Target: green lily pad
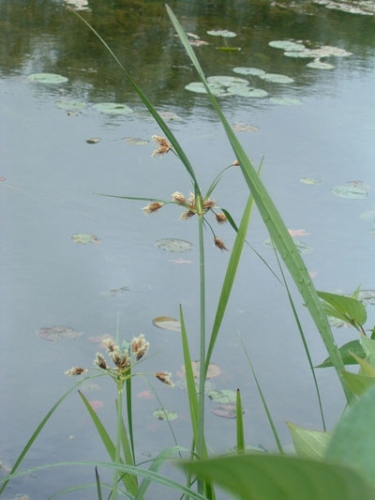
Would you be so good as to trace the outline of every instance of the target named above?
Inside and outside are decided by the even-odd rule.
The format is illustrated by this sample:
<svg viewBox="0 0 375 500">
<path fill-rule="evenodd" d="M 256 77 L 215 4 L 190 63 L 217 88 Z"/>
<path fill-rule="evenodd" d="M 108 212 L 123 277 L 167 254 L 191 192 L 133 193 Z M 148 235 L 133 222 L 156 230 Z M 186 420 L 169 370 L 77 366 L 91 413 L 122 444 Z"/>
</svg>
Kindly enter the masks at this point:
<svg viewBox="0 0 375 500">
<path fill-rule="evenodd" d="M 303 178 L 301 178 L 300 181 L 302 183 L 310 185 L 315 185 L 321 183 L 321 180 L 314 179 L 305 177 Z"/>
<path fill-rule="evenodd" d="M 274 48 L 282 49 L 286 51 L 301 51 L 305 50 L 305 46 L 302 44 L 291 41 L 283 40 L 278 40 L 274 41 L 270 41 L 268 45 Z"/>
<path fill-rule="evenodd" d="M 161 317 L 157 317 L 152 320 L 153 325 L 159 328 L 168 330 L 176 332 L 180 332 L 181 330 L 181 326 L 180 322 L 176 319 L 171 317 L 165 316 L 159 316 Z"/>
<path fill-rule="evenodd" d="M 302 104 L 302 102 L 301 100 L 297 98 L 283 97 L 271 97 L 269 101 L 275 104 L 287 106 L 297 106 Z"/>
<path fill-rule="evenodd" d="M 261 75 L 258 76 L 262 79 L 269 82 L 287 84 L 285 83 L 290 83 L 294 82 L 294 79 L 289 77 L 285 75 L 270 73 L 265 73 Z"/>
<path fill-rule="evenodd" d="M 207 78 L 207 82 L 211 84 L 216 84 L 221 86 L 224 87 L 234 86 L 235 85 L 248 86 L 249 84 L 248 80 L 239 77 L 222 75 L 218 75 L 216 76 L 211 76 Z"/>
<path fill-rule="evenodd" d="M 178 239 L 170 238 L 164 238 L 166 239 L 162 239 L 155 242 L 155 245 L 159 248 L 165 251 L 175 253 L 181 252 L 185 252 L 193 249 L 193 244 L 187 241 Z"/>
<path fill-rule="evenodd" d="M 246 75 L 258 76 L 264 74 L 265 72 L 266 71 L 257 68 L 251 67 L 236 67 L 232 70 L 236 73 Z"/>
<path fill-rule="evenodd" d="M 319 60 L 318 60 L 311 62 L 306 65 L 307 67 L 315 69 L 319 69 L 326 70 L 333 69 L 334 67 L 332 64 L 326 63 Z"/>
<path fill-rule="evenodd" d="M 149 141 L 145 139 L 133 137 L 126 137 L 122 140 L 128 144 L 133 145 L 145 145 L 149 143 Z"/>
<path fill-rule="evenodd" d="M 66 83 L 68 80 L 68 78 L 61 75 L 50 73 L 35 73 L 37 74 L 32 74 L 28 76 L 28 80 L 31 82 L 45 84 L 51 84 L 56 85 Z"/>
<path fill-rule="evenodd" d="M 268 92 L 264 90 L 251 87 L 236 86 L 234 87 L 228 87 L 227 90 L 230 94 L 237 95 L 242 97 L 259 98 L 263 98 L 267 96 L 268 96 Z"/>
<path fill-rule="evenodd" d="M 99 243 L 102 241 L 95 236 L 95 235 L 87 233 L 79 233 L 72 235 L 72 239 L 74 243 L 84 244 L 95 243 Z"/>
<path fill-rule="evenodd" d="M 210 30 L 206 32 L 211 36 L 220 36 L 226 38 L 233 38 L 237 36 L 238 35 L 234 32 L 226 30 Z"/>
<path fill-rule="evenodd" d="M 351 184 L 350 182 L 345 185 L 337 186 L 331 189 L 332 193 L 337 196 L 349 199 L 365 199 L 368 195 L 368 189 L 362 186 L 356 186 Z"/>
<path fill-rule="evenodd" d="M 52 342 L 56 342 L 63 338 L 70 339 L 74 340 L 82 334 L 77 332 L 73 329 L 69 327 L 65 326 L 52 326 L 54 327 L 43 328 L 38 331 L 38 335 L 42 338 L 48 341 Z"/>
<path fill-rule="evenodd" d="M 236 401 L 236 391 L 228 389 L 222 389 L 224 390 L 218 391 L 213 390 L 208 393 L 209 398 L 213 401 L 217 403 L 235 403 Z"/>
<path fill-rule="evenodd" d="M 199 93 L 201 94 L 205 94 L 206 90 L 202 82 L 191 82 L 185 86 L 185 89 L 191 92 Z M 217 96 L 221 95 L 224 93 L 224 89 L 221 85 L 217 84 L 208 84 L 209 90 L 210 88 L 211 93 Z"/>
<path fill-rule="evenodd" d="M 181 117 L 174 112 L 168 111 L 160 111 L 159 114 L 165 121 L 181 121 L 182 119 Z"/>
<path fill-rule="evenodd" d="M 235 419 L 237 415 L 236 405 L 232 403 L 223 403 L 211 409 L 211 413 L 212 413 L 216 416 L 223 418 L 231 419 Z M 244 414 L 246 410 L 242 409 L 242 413 Z"/>
<path fill-rule="evenodd" d="M 88 106 L 85 102 L 73 100 L 66 99 L 62 99 L 60 100 L 55 102 L 56 107 L 60 108 L 61 109 L 72 110 L 76 110 L 78 111 L 86 108 Z"/>
<path fill-rule="evenodd" d="M 100 112 L 105 114 L 118 115 L 127 115 L 133 113 L 133 110 L 128 106 L 123 104 L 113 103 L 98 103 L 93 105 L 93 108 Z"/>
<path fill-rule="evenodd" d="M 168 409 L 159 409 L 153 412 L 153 417 L 159 420 L 168 420 L 170 421 L 175 420 L 179 417 L 178 416 L 177 412 L 166 410 Z"/>
</svg>

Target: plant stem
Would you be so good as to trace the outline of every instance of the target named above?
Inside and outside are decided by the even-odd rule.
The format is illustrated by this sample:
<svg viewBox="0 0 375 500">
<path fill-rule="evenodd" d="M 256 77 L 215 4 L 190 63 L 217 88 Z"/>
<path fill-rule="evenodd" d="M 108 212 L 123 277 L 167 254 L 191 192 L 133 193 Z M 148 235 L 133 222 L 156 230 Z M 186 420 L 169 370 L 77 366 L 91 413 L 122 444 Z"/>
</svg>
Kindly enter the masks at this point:
<svg viewBox="0 0 375 500">
<path fill-rule="evenodd" d="M 200 352 L 199 375 L 198 416 L 198 436 L 197 451 L 199 458 L 203 457 L 205 448 L 204 443 L 204 408 L 206 370 L 205 366 L 206 346 L 206 341 L 205 337 L 206 333 L 205 329 L 206 325 L 205 312 L 205 267 L 204 244 L 203 224 L 204 222 L 203 215 L 199 214 L 198 217 L 199 254 L 199 270 L 200 292 Z M 203 487 L 201 482 L 198 483 L 198 492 L 203 493 Z"/>
<path fill-rule="evenodd" d="M 119 380 L 117 384 L 118 386 L 117 416 L 116 441 L 114 461 L 117 465 L 120 461 L 121 434 L 122 428 L 122 418 L 123 396 L 123 382 Z M 119 473 L 116 468 L 114 472 L 113 483 L 113 488 L 111 498 L 113 500 L 117 500 L 118 487 Z"/>
</svg>

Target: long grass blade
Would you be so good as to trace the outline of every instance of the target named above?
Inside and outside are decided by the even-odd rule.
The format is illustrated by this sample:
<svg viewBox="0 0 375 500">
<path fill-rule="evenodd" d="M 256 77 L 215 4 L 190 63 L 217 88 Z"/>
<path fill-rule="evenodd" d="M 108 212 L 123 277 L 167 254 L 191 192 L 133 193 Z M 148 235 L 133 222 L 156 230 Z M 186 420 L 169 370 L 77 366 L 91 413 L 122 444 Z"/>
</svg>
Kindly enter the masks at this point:
<svg viewBox="0 0 375 500">
<path fill-rule="evenodd" d="M 236 433 L 237 449 L 237 453 L 244 453 L 245 449 L 244 425 L 243 418 L 242 401 L 240 389 L 237 389 L 236 396 Z"/>
<path fill-rule="evenodd" d="M 257 174 L 255 169 L 237 138 L 222 111 L 215 97 L 210 90 L 199 62 L 180 24 L 170 8 L 166 6 L 168 14 L 186 51 L 194 65 L 205 88 L 209 99 L 225 131 L 242 171 L 244 178 L 247 183 L 264 222 L 275 245 L 286 265 L 315 323 L 333 363 L 345 394 L 349 402 L 354 401 L 354 396 L 347 388 L 342 377 L 344 366 L 338 347 L 335 342 L 325 313 L 321 305 L 305 265 L 288 231 L 286 226 L 275 205 Z"/>
</svg>

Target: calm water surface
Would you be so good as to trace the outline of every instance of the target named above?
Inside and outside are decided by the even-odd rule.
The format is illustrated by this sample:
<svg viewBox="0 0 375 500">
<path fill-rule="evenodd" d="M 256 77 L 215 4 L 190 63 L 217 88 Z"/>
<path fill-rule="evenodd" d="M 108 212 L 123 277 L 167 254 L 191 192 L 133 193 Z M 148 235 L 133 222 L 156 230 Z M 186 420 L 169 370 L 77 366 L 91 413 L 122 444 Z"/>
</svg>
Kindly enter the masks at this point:
<svg viewBox="0 0 375 500">
<path fill-rule="evenodd" d="M 177 381 L 182 362 L 180 335 L 153 327 L 152 318 L 164 315 L 177 317 L 180 302 L 184 307 L 193 357 L 198 354 L 198 257 L 196 249 L 184 254 L 166 253 L 154 245 L 163 238 L 180 238 L 197 244 L 195 220 L 180 221 L 178 207 L 168 206 L 146 218 L 141 209 L 146 203 L 99 197 L 96 193 L 169 199 L 174 190 L 188 194 L 192 186 L 177 158 L 170 154 L 161 159 L 150 157 L 154 148 L 150 136 L 161 134 L 104 48 L 78 18 L 57 1 L 2 1 L 0 5 L 1 209 L 2 260 L 0 377 L 2 381 L 0 393 L 0 461 L 10 466 L 46 412 L 73 381 L 63 373 L 73 365 L 91 366 L 99 346 L 92 339 L 119 330 L 122 339 L 144 333 L 151 344 L 151 357 L 141 368 L 146 372 L 169 370 Z M 374 210 L 375 58 L 374 16 L 354 15 L 307 2 L 175 1 L 170 3 L 185 29 L 210 44 L 195 48 L 207 76 L 220 75 L 234 76 L 233 67 L 255 67 L 294 78 L 292 84 L 267 83 L 251 76 L 251 83 L 270 92 L 263 100 L 235 96 L 219 98 L 225 114 L 256 166 L 265 157 L 262 177 L 290 229 L 309 233 L 299 238 L 314 249 L 305 259 L 318 289 L 339 289 L 349 294 L 359 285 L 366 289 L 375 289 L 373 220 L 361 218 L 362 213 Z M 221 367 L 221 375 L 212 381 L 217 389 L 243 389 L 247 443 L 273 448 L 274 444 L 238 338 L 240 332 L 264 390 L 284 444 L 290 443 L 284 420 L 315 428 L 321 427 L 312 381 L 285 292 L 253 252 L 245 252 L 213 361 Z M 217 173 L 235 159 L 218 121 L 203 95 L 188 92 L 184 86 L 198 79 L 168 21 L 162 1 L 91 1 L 83 14 L 103 36 L 159 111 L 176 114 L 169 124 L 189 156 L 204 189 L 208 187 Z M 25 459 L 24 468 L 64 460 L 107 459 L 77 394 L 73 394 L 60 408 Z M 134 386 L 135 430 L 139 462 L 148 459 L 173 442 L 166 424 L 151 417 L 159 402 L 141 397 L 149 385 L 139 377 Z M 21 492 L 39 500 L 73 484 L 93 481 L 92 472 L 75 469 L 33 474 L 9 486 L 9 499 Z M 328 71 L 305 67 L 311 59 L 286 58 L 281 50 L 269 47 L 270 40 L 302 40 L 312 48 L 328 44 L 353 53 L 350 57 L 324 59 L 335 66 Z M 248 193 L 239 169 L 232 168 L 219 185 L 213 197 L 239 221 Z M 191 446 L 185 392 L 154 383 L 163 405 L 181 415 L 172 425 L 181 445 Z M 207 231 L 208 323 L 213 317 L 228 256 L 215 248 Z M 213 416 L 207 401 L 208 439 L 217 452 L 234 446 L 235 422 Z M 318 372 L 329 428 L 334 424 L 344 405 L 334 376 L 328 371 Z M 103 403 L 97 414 L 111 427 L 114 414 L 114 386 L 101 380 L 96 388 L 86 388 L 87 398 Z M 268 237 L 256 211 L 250 226 L 249 242 L 275 268 L 272 251 L 263 244 Z M 368 197 L 356 201 L 332 195 L 331 188 L 354 180 L 370 185 Z M 48 342 L 37 335 L 39 329 L 64 324 L 83 334 L 76 339 Z M 326 356 L 322 344 L 303 307 L 299 308 L 315 364 Z M 26 79 L 31 73 L 58 73 L 70 79 L 64 85 L 34 85 Z M 92 106 L 103 101 L 125 104 L 133 109 L 131 116 L 102 115 Z M 88 107 L 74 114 L 55 105 L 63 99 L 80 100 Z M 102 241 L 98 244 L 74 245 L 71 235 L 90 232 Z M 230 249 L 235 238 L 229 227 L 214 228 Z M 300 106 L 275 105 L 270 97 L 299 98 Z M 226 29 L 238 34 L 234 39 L 209 36 L 207 30 Z M 334 332 L 339 344 L 353 338 L 355 333 L 343 328 Z M 129 137 L 145 139 L 145 145 L 132 145 L 122 139 Z M 71 494 L 68 498 L 92 498 L 92 491 Z M 317 185 L 302 184 L 301 177 L 319 180 Z M 151 498 L 167 498 L 156 488 Z M 222 47 L 241 47 L 240 51 L 217 50 Z M 101 139 L 96 145 L 85 142 L 94 137 Z M 369 327 L 375 316 L 369 305 Z"/>
</svg>

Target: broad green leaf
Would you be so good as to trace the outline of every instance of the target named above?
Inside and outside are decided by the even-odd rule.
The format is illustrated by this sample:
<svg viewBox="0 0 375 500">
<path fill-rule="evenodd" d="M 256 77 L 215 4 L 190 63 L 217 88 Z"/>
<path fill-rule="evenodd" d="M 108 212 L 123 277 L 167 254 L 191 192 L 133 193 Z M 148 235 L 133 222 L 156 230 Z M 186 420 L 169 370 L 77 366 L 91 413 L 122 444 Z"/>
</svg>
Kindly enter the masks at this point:
<svg viewBox="0 0 375 500">
<path fill-rule="evenodd" d="M 330 460 L 357 470 L 363 474 L 371 484 L 375 488 L 375 428 L 374 424 L 375 420 L 375 387 L 368 391 L 354 404 L 347 411 L 340 420 L 332 434 L 332 438 L 326 451 L 326 459 Z"/>
<path fill-rule="evenodd" d="M 286 422 L 291 435 L 296 453 L 300 458 L 321 459 L 323 458 L 326 448 L 330 439 L 330 433 L 319 431 L 305 429 L 290 422 Z"/>
<path fill-rule="evenodd" d="M 218 484 L 236 498 L 243 500 L 351 500 L 373 500 L 375 492 L 360 474 L 348 467 L 323 462 L 284 456 L 262 455 L 239 455 L 222 457 L 199 461 L 176 463 L 187 472 L 198 474 L 202 479 L 209 479 Z"/>
<path fill-rule="evenodd" d="M 366 322 L 367 318 L 366 310 L 364 306 L 360 301 L 353 298 L 341 295 L 325 292 L 317 291 L 318 296 L 330 305 L 341 315 L 347 319 L 345 320 L 354 326 L 353 321 L 357 324 L 362 325 Z"/>
<path fill-rule="evenodd" d="M 375 378 L 363 375 L 345 371 L 343 371 L 342 376 L 345 383 L 351 392 L 357 396 L 361 395 L 365 392 L 371 388 L 375 387 Z"/>
<path fill-rule="evenodd" d="M 367 357 L 366 356 L 365 352 L 359 340 L 355 340 L 347 343 L 340 347 L 339 351 L 340 350 L 344 364 L 345 365 L 352 365 L 357 364 L 357 360 L 353 357 L 352 353 L 359 357 L 363 358 Z M 320 364 L 315 367 L 318 368 L 323 368 L 332 367 L 333 365 L 329 357 Z"/>
<path fill-rule="evenodd" d="M 354 354 L 352 354 L 354 358 L 360 366 L 360 370 L 359 374 L 374 378 L 375 376 L 375 368 L 365 359 L 359 357 Z"/>
<path fill-rule="evenodd" d="M 375 366 L 375 341 L 363 335 L 360 335 L 360 343 L 362 347 L 368 358 L 368 360 L 372 366 Z"/>
<path fill-rule="evenodd" d="M 68 80 L 68 78 L 61 75 L 50 73 L 36 73 L 28 76 L 28 80 L 31 82 L 45 84 L 52 84 L 54 85 L 66 83 Z"/>
</svg>

